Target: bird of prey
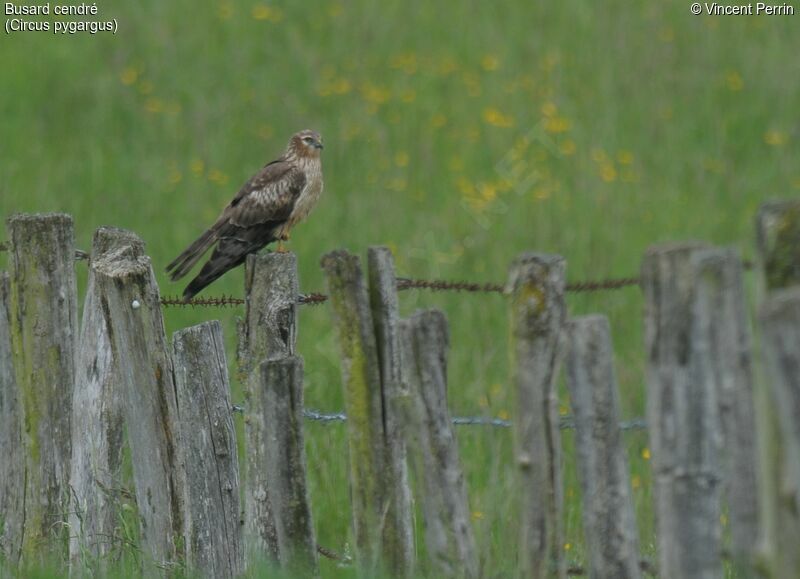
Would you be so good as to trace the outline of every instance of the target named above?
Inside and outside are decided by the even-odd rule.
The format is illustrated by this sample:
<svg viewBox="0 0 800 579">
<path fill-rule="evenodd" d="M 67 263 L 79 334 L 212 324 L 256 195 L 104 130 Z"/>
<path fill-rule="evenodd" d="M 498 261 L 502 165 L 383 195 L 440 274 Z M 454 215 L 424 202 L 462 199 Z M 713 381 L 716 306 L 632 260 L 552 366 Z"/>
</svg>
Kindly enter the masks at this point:
<svg viewBox="0 0 800 579">
<path fill-rule="evenodd" d="M 323 190 L 323 182 L 321 160 L 322 139 L 316 131 L 304 130 L 292 136 L 282 156 L 266 165 L 243 185 L 231 202 L 227 205 L 213 225 L 201 235 L 166 268 L 174 281 L 184 277 L 210 247 L 215 246 L 210 258 L 183 292 L 183 300 L 188 300 L 225 273 L 244 262 L 247 255 L 256 251 L 277 240 L 281 251 L 283 241 L 288 240 L 291 228 L 307 217 L 316 204 Z"/>
</svg>

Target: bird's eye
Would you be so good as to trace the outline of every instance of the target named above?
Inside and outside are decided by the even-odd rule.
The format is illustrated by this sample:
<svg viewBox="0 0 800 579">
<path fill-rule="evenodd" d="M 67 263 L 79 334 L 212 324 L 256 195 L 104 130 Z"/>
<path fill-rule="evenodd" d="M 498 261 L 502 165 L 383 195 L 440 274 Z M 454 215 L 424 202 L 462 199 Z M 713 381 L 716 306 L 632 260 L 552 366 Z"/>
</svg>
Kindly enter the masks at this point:
<svg viewBox="0 0 800 579">
<path fill-rule="evenodd" d="M 303 140 L 306 143 L 310 143 L 312 142 L 312 138 L 310 137 L 304 137 Z"/>
</svg>

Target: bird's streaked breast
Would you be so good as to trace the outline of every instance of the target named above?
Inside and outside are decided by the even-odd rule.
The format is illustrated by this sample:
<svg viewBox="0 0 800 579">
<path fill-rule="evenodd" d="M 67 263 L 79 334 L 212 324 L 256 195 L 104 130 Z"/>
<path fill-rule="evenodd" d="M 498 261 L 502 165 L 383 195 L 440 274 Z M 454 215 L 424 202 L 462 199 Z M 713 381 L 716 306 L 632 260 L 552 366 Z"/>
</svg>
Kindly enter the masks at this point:
<svg viewBox="0 0 800 579">
<path fill-rule="evenodd" d="M 317 203 L 321 195 L 323 188 L 323 180 L 320 162 L 309 163 L 306 169 L 307 183 L 297 200 L 289 220 L 289 227 L 293 226 L 306 218 Z"/>
</svg>

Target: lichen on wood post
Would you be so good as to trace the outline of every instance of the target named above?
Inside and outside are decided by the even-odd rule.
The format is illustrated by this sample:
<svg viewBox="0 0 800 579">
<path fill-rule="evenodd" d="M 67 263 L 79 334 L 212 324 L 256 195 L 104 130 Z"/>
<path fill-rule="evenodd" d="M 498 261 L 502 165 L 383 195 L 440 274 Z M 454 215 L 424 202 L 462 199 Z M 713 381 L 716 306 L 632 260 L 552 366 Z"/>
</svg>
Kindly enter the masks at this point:
<svg viewBox="0 0 800 579">
<path fill-rule="evenodd" d="M 403 380 L 412 392 L 408 410 L 410 427 L 406 433 L 422 506 L 427 552 L 436 576 L 456 578 L 475 578 L 480 575 L 473 532 L 471 525 L 466 483 L 460 461 L 457 441 L 447 404 L 447 354 L 449 347 L 449 332 L 446 318 L 440 310 L 425 310 L 400 323 Z"/>
<path fill-rule="evenodd" d="M 244 554 L 240 516 L 238 456 L 230 397 L 230 390 L 222 329 L 218 321 L 211 321 L 176 332 L 173 337 L 173 360 L 185 474 L 185 509 L 184 532 L 187 568 L 205 577 L 216 578 L 231 578 L 239 576 L 244 568 Z"/>
<path fill-rule="evenodd" d="M 19 214 L 8 219 L 7 226 L 10 235 L 9 260 L 11 283 L 11 330 L 16 380 L 22 412 L 22 427 L 25 459 L 25 508 L 21 558 L 28 564 L 47 559 L 48 554 L 55 553 L 61 558 L 66 552 L 68 532 L 65 524 L 68 505 L 68 480 L 70 472 L 70 414 L 75 367 L 75 340 L 77 332 L 77 298 L 74 259 L 75 254 L 73 221 L 70 216 L 62 214 Z"/>
<path fill-rule="evenodd" d="M 721 435 L 717 394 L 713 381 L 704 375 L 711 360 L 704 342 L 707 332 L 696 326 L 700 319 L 695 305 L 697 280 L 691 257 L 706 246 L 694 243 L 659 245 L 648 250 L 642 264 L 641 281 L 645 302 L 645 346 L 647 353 L 647 416 L 652 456 L 660 562 L 659 571 L 663 576 L 709 578 L 722 576 L 721 558 L 720 495 L 722 477 L 719 461 Z"/>
<path fill-rule="evenodd" d="M 183 488 L 177 408 L 171 360 L 167 346 L 159 294 L 149 259 L 134 244 L 121 247 L 92 260 L 91 266 L 99 294 L 120 386 L 123 392 L 124 414 L 132 460 L 136 497 L 141 523 L 142 542 L 147 566 L 171 567 L 182 554 L 182 494 Z"/>
<path fill-rule="evenodd" d="M 567 362 L 567 382 L 576 428 L 576 444 L 579 475 L 583 499 L 582 509 L 584 526 L 584 535 L 588 548 L 590 576 L 596 579 L 636 579 L 640 578 L 638 536 L 627 461 L 619 427 L 620 414 L 612 344 L 608 320 L 605 316 L 595 315 L 573 319 L 568 325 L 569 351 Z"/>
<path fill-rule="evenodd" d="M 383 427 L 384 455 L 386 463 L 383 469 L 383 485 L 386 501 L 382 543 L 383 558 L 388 567 L 395 576 L 406 576 L 411 574 L 414 564 L 414 552 L 411 504 L 411 493 L 409 488 L 404 435 L 404 423 L 409 395 L 401 380 L 401 356 L 398 326 L 399 322 L 397 284 L 392 254 L 387 247 L 369 247 L 368 254 L 369 295 L 381 378 L 380 389 L 384 414 Z"/>
<path fill-rule="evenodd" d="M 723 439 L 723 473 L 728 506 L 728 518 L 731 530 L 731 542 L 732 564 L 738 577 L 753 576 L 759 529 L 758 483 L 757 479 L 758 461 L 754 399 L 752 349 L 744 286 L 742 261 L 735 249 L 715 248 L 696 252 L 691 261 L 695 283 L 695 293 L 692 306 L 692 350 L 696 358 L 694 380 L 704 382 L 716 392 Z"/>
<path fill-rule="evenodd" d="M 560 256 L 526 253 L 517 258 L 512 265 L 506 291 L 510 300 L 511 354 L 511 374 L 516 396 L 516 415 L 514 419 L 515 453 L 521 501 L 520 512 L 520 576 L 538 578 L 556 576 L 562 579 L 567 575 L 563 551 L 561 512 L 563 501 L 562 479 L 560 467 L 560 435 L 558 425 L 558 400 L 555 382 L 564 352 L 564 327 L 566 320 L 566 308 L 564 300 L 565 262 Z"/>
<path fill-rule="evenodd" d="M 367 291 L 358 257 L 343 251 L 334 251 L 322 257 L 322 266 L 326 276 L 334 325 L 337 331 L 342 363 L 342 374 L 347 415 L 349 472 L 353 525 L 358 563 L 365 572 L 376 568 L 379 563 L 384 496 L 382 485 L 383 453 L 384 449 L 382 400 L 380 390 L 381 377 L 373 324 Z"/>
<path fill-rule="evenodd" d="M 3 450 L 3 466 L 0 470 L 0 512 L 2 516 L 0 527 L 0 560 L 4 559 L 11 566 L 16 565 L 20 555 L 24 519 L 25 461 L 21 427 L 21 417 L 22 413 L 14 370 L 11 335 L 10 284 L 8 272 L 0 272 L 0 446 Z"/>
<path fill-rule="evenodd" d="M 759 427 L 761 484 L 760 494 L 762 534 L 759 543 L 759 569 L 763 575 L 777 579 L 800 574 L 800 552 L 797 548 L 796 539 L 800 534 L 800 517 L 797 506 L 800 501 L 800 481 L 794 481 L 789 466 L 793 462 L 782 421 L 774 418 L 782 413 L 776 395 L 777 381 L 775 364 L 764 352 L 768 367 L 772 366 L 768 386 L 756 389 L 757 422 Z M 762 273 L 760 287 L 761 301 L 765 302 L 771 299 L 772 294 L 800 286 L 800 200 L 768 202 L 762 205 L 756 218 L 756 227 L 759 268 Z M 761 326 L 763 332 L 767 333 L 768 306 L 764 303 Z"/>
<path fill-rule="evenodd" d="M 319 564 L 306 476 L 306 460 L 303 430 L 303 361 L 300 357 L 288 356 L 264 361 L 259 368 L 261 394 L 257 397 L 262 403 L 252 412 L 261 414 L 265 430 L 267 487 L 275 525 L 279 564 L 289 574 L 306 577 L 319 575 Z"/>
<path fill-rule="evenodd" d="M 119 507 L 114 488 L 120 488 L 119 471 L 122 457 L 123 409 L 122 393 L 116 376 L 109 331 L 104 315 L 94 273 L 90 268 L 77 351 L 76 373 L 72 404 L 75 414 L 72 421 L 71 502 L 68 521 L 70 530 L 70 558 L 74 573 L 83 568 L 90 568 L 102 575 L 106 567 L 107 557 L 114 545 L 112 538 L 118 525 Z M 95 231 L 91 254 L 93 260 L 97 260 L 107 253 L 130 245 L 141 254 L 144 250 L 143 243 L 135 234 L 121 229 L 102 227 Z"/>
<path fill-rule="evenodd" d="M 239 372 L 246 385 L 245 430 L 246 465 L 244 482 L 246 555 L 248 562 L 264 558 L 277 562 L 279 557 L 276 530 L 268 490 L 265 426 L 262 413 L 254 410 L 263 407 L 263 401 L 257 398 L 262 394 L 260 364 L 263 360 L 294 355 L 296 339 L 296 314 L 298 290 L 297 259 L 293 253 L 268 253 L 248 256 L 245 269 L 245 316 L 239 328 Z"/>
</svg>

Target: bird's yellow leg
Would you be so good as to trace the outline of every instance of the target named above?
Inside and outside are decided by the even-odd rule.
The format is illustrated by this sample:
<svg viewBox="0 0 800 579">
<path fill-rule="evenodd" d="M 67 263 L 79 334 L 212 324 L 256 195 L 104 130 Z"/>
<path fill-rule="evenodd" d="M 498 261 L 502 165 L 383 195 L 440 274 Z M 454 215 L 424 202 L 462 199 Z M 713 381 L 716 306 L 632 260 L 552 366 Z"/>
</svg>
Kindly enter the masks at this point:
<svg viewBox="0 0 800 579">
<path fill-rule="evenodd" d="M 278 244 L 275 252 L 281 253 L 285 253 L 289 251 L 284 247 L 284 241 L 289 241 L 290 237 L 288 229 L 282 231 L 278 238 Z"/>
</svg>

